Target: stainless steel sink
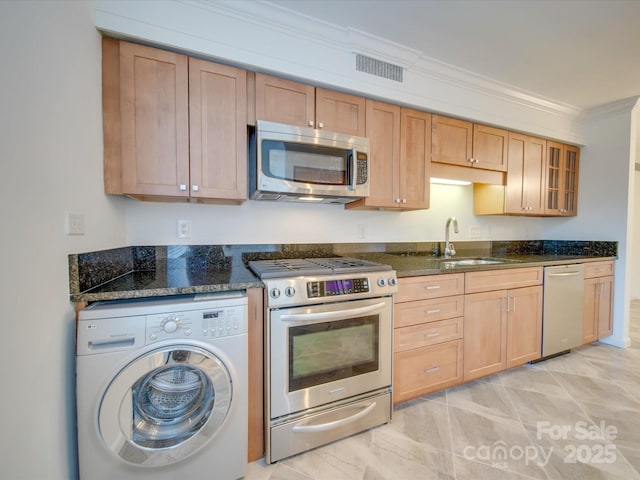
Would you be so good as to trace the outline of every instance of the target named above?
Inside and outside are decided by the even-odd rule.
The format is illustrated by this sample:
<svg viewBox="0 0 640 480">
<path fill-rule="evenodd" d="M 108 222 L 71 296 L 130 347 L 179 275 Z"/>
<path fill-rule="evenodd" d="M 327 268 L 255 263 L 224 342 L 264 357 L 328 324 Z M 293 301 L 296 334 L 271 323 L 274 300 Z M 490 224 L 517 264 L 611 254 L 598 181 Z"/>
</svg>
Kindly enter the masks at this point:
<svg viewBox="0 0 640 480">
<path fill-rule="evenodd" d="M 455 259 L 455 258 L 443 260 L 440 261 L 442 268 L 449 269 L 457 267 L 469 266 L 486 265 L 501 264 L 518 262 L 517 260 L 497 258 L 487 257 L 477 257 L 473 258 L 463 258 Z"/>
<path fill-rule="evenodd" d="M 459 259 L 452 259 L 441 262 L 447 264 L 449 263 L 457 265 L 463 265 L 467 266 L 472 265 L 481 265 L 492 264 L 505 263 L 505 261 L 497 259 L 473 258 L 463 258 Z"/>
</svg>

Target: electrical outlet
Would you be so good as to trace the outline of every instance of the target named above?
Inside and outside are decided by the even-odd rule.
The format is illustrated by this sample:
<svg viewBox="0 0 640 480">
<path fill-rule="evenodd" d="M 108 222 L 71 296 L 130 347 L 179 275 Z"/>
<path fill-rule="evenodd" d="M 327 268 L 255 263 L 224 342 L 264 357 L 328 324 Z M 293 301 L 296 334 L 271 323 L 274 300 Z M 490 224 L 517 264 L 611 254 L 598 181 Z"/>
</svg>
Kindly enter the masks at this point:
<svg viewBox="0 0 640 480">
<path fill-rule="evenodd" d="M 483 227 L 475 225 L 477 226 L 470 226 L 469 229 L 469 238 L 472 239 L 480 239 L 482 235 L 482 228 Z"/>
<path fill-rule="evenodd" d="M 367 228 L 366 224 L 357 224 L 357 234 L 359 239 L 366 239 L 367 233 Z"/>
<path fill-rule="evenodd" d="M 177 238 L 182 239 L 187 239 L 191 238 L 192 224 L 190 220 L 177 220 Z"/>
<path fill-rule="evenodd" d="M 84 214 L 75 212 L 66 211 L 66 223 L 65 230 L 67 235 L 85 235 L 85 223 Z"/>
</svg>

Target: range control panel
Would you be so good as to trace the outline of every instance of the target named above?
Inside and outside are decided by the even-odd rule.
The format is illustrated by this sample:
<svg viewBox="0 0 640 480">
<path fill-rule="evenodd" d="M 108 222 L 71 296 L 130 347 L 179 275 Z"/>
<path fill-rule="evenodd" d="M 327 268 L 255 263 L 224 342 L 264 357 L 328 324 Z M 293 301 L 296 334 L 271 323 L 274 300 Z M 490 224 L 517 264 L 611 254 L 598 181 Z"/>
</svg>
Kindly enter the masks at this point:
<svg viewBox="0 0 640 480">
<path fill-rule="evenodd" d="M 357 293 L 367 293 L 370 291 L 369 286 L 369 281 L 367 277 L 361 278 L 334 280 L 312 281 L 307 282 L 307 293 L 309 298 L 315 298 L 329 296 L 347 295 Z"/>
<path fill-rule="evenodd" d="M 398 292 L 396 273 L 392 270 L 354 274 L 307 276 L 267 279 L 263 281 L 265 285 L 265 298 L 268 307 L 275 308 L 285 306 L 301 305 L 371 297 L 392 295 Z"/>
</svg>

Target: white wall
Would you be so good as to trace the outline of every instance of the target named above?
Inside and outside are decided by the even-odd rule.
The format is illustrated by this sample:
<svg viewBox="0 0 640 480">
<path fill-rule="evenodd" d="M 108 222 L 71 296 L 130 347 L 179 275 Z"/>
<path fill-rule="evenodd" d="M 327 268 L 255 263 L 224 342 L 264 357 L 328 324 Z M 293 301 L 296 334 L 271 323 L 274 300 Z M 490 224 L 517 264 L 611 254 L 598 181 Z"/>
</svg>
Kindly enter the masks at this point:
<svg viewBox="0 0 640 480">
<path fill-rule="evenodd" d="M 452 240 L 471 240 L 469 229 L 473 226 L 481 226 L 480 240 L 539 239 L 544 233 L 544 226 L 549 220 L 517 217 L 486 217 L 473 215 L 473 186 L 431 185 L 431 209 L 409 212 L 345 210 L 341 205 L 311 205 L 307 204 L 248 201 L 241 206 L 223 206 L 196 204 L 142 202 L 131 199 L 127 199 L 127 240 L 130 245 L 181 244 L 276 243 L 322 243 L 415 242 L 443 241 L 445 222 L 448 217 L 455 216 L 458 220 L 460 233 L 452 235 Z M 179 219 L 191 220 L 192 224 L 192 238 L 188 240 L 177 239 L 177 223 Z M 364 225 L 367 238 L 360 238 L 358 225 Z M 556 219 L 554 223 L 568 223 L 568 219 Z"/>
<path fill-rule="evenodd" d="M 631 280 L 630 286 L 631 292 L 630 296 L 634 300 L 640 300 L 640 245 L 637 244 L 640 242 L 640 171 L 636 171 L 634 174 L 634 208 L 633 233 Z M 640 155 L 637 155 L 636 159 L 640 159 Z"/>
<path fill-rule="evenodd" d="M 2 393 L 0 403 L 3 419 L 0 434 L 0 477 L 13 480 L 66 480 L 75 477 L 74 345 L 75 333 L 74 310 L 69 301 L 67 253 L 114 247 L 125 243 L 124 202 L 104 196 L 102 184 L 100 41 L 94 26 L 93 3 L 85 1 L 54 2 L 4 1 L 0 3 L 0 106 L 0 158 L 3 166 L 0 181 L 0 206 L 2 222 L 2 260 L 0 298 L 2 325 L 0 337 Z M 85 213 L 87 235 L 78 237 L 65 236 L 64 231 L 65 210 Z"/>
</svg>

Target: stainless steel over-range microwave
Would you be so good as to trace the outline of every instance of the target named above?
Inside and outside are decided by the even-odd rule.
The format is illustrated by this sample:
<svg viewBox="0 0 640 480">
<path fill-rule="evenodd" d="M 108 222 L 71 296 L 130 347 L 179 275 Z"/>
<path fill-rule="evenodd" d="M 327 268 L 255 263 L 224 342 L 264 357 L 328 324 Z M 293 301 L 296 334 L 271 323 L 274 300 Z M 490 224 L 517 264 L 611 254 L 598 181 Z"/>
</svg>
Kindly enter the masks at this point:
<svg viewBox="0 0 640 480">
<path fill-rule="evenodd" d="M 324 203 L 347 203 L 369 195 L 369 142 L 367 138 L 354 136 L 318 129 L 300 127 L 258 120 L 256 124 L 255 131 L 251 133 L 249 149 L 250 167 L 250 195 L 252 199 L 263 200 L 305 201 Z"/>
</svg>

